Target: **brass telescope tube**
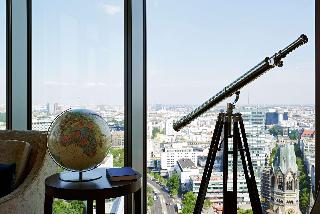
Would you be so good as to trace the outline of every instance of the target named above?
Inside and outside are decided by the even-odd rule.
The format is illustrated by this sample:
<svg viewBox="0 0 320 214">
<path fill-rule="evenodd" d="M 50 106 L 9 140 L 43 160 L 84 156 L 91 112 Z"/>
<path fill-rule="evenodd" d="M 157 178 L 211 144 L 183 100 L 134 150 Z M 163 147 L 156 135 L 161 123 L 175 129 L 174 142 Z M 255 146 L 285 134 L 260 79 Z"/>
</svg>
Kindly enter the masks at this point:
<svg viewBox="0 0 320 214">
<path fill-rule="evenodd" d="M 205 112 L 225 99 L 233 95 L 237 91 L 257 78 L 275 66 L 282 67 L 283 64 L 282 59 L 284 58 L 291 52 L 300 46 L 308 42 L 308 39 L 306 35 L 302 34 L 301 36 L 289 45 L 272 56 L 266 58 L 244 74 L 234 81 L 208 100 L 188 114 L 189 115 L 184 116 L 173 124 L 173 130 L 178 131 L 185 126 Z"/>
</svg>

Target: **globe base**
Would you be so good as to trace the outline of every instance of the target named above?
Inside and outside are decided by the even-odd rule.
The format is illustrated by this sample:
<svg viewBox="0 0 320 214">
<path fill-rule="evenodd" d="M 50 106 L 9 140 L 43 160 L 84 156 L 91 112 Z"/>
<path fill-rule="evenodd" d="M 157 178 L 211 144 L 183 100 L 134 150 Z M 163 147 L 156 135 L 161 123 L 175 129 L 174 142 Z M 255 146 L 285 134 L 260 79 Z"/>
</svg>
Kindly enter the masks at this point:
<svg viewBox="0 0 320 214">
<path fill-rule="evenodd" d="M 60 177 L 59 175 L 60 180 L 67 182 L 87 182 L 96 180 L 102 178 L 102 175 L 99 173 L 93 170 L 92 171 L 78 172 L 66 172 L 60 173 Z"/>
</svg>

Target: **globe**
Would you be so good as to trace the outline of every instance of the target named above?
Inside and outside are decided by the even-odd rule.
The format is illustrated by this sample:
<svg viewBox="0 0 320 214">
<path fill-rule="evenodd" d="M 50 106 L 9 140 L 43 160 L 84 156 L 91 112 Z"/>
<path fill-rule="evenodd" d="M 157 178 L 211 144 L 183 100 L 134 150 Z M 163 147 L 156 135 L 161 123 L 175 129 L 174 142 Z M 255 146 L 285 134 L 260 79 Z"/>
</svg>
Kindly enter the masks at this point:
<svg viewBox="0 0 320 214">
<path fill-rule="evenodd" d="M 47 144 L 49 153 L 55 162 L 64 169 L 71 171 L 86 171 L 95 168 L 101 163 L 108 153 L 111 147 L 111 134 L 107 122 L 95 112 L 85 109 L 69 109 L 58 115 L 52 123 L 48 131 Z"/>
</svg>

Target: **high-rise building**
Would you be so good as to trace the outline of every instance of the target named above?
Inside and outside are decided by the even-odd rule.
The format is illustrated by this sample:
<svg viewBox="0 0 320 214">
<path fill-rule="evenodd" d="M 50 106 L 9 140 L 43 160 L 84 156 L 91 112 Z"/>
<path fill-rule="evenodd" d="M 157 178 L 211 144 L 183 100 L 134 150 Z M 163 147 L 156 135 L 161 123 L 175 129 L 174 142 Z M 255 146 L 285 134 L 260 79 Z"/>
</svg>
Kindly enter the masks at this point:
<svg viewBox="0 0 320 214">
<path fill-rule="evenodd" d="M 283 116 L 283 120 L 287 120 L 286 121 L 289 119 L 288 112 L 284 111 Z"/>
<path fill-rule="evenodd" d="M 268 163 L 268 159 L 266 156 L 265 165 L 262 171 L 261 178 L 261 192 L 260 196 L 261 200 L 261 205 L 264 213 L 266 213 L 270 206 L 270 193 L 271 179 L 272 170 L 271 165 L 270 167 Z"/>
<path fill-rule="evenodd" d="M 50 113 L 50 104 L 48 103 L 46 103 L 46 111 L 49 116 Z"/>
<path fill-rule="evenodd" d="M 257 184 L 258 189 L 260 192 L 260 183 L 261 179 L 260 178 L 263 168 L 265 164 L 265 156 L 269 153 L 268 148 L 266 144 L 266 139 L 265 122 L 266 118 L 265 110 L 257 107 L 247 107 L 240 110 L 242 115 L 246 133 L 251 158 Z M 241 163 L 239 160 L 239 170 L 243 170 Z"/>
<path fill-rule="evenodd" d="M 53 115 L 54 114 L 58 114 L 62 112 L 62 108 L 61 107 L 58 103 L 54 103 Z"/>
<path fill-rule="evenodd" d="M 162 149 L 161 156 L 161 169 L 171 171 L 173 171 L 176 164 L 179 159 L 186 158 L 191 159 L 191 160 L 196 166 L 197 162 L 197 152 L 191 147 L 186 144 L 188 143 L 171 143 L 173 144 L 164 145 L 166 146 Z"/>
<path fill-rule="evenodd" d="M 266 125 L 275 125 L 279 123 L 279 116 L 278 112 L 274 111 L 275 112 L 266 112 Z"/>
<path fill-rule="evenodd" d="M 196 166 L 191 160 L 192 159 L 181 159 L 177 161 L 177 166 L 176 164 L 175 170 L 178 174 L 180 178 L 180 188 L 182 192 L 190 191 L 191 187 L 191 182 L 190 177 L 194 175 L 199 175 L 199 170 Z"/>
</svg>

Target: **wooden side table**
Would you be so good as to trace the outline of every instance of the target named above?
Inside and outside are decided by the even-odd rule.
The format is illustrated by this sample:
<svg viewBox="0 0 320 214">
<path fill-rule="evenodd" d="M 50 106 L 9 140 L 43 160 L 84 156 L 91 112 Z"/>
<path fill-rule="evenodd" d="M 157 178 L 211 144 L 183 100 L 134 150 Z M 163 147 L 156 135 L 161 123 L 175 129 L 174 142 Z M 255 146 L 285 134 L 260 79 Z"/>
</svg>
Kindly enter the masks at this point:
<svg viewBox="0 0 320 214">
<path fill-rule="evenodd" d="M 87 182 L 66 182 L 59 179 L 59 173 L 49 176 L 45 181 L 45 193 L 44 214 L 52 214 L 52 207 L 53 199 L 56 198 L 68 200 L 87 200 L 87 213 L 92 214 L 93 212 L 93 200 L 96 200 L 96 214 L 105 214 L 105 199 L 118 197 L 127 195 L 134 194 L 135 212 L 137 214 L 141 214 L 141 176 L 142 175 L 138 174 L 138 179 L 133 181 L 123 181 L 116 183 L 110 183 L 106 177 L 106 168 L 98 168 L 94 170 L 102 175 L 102 178 L 93 181 Z"/>
</svg>

